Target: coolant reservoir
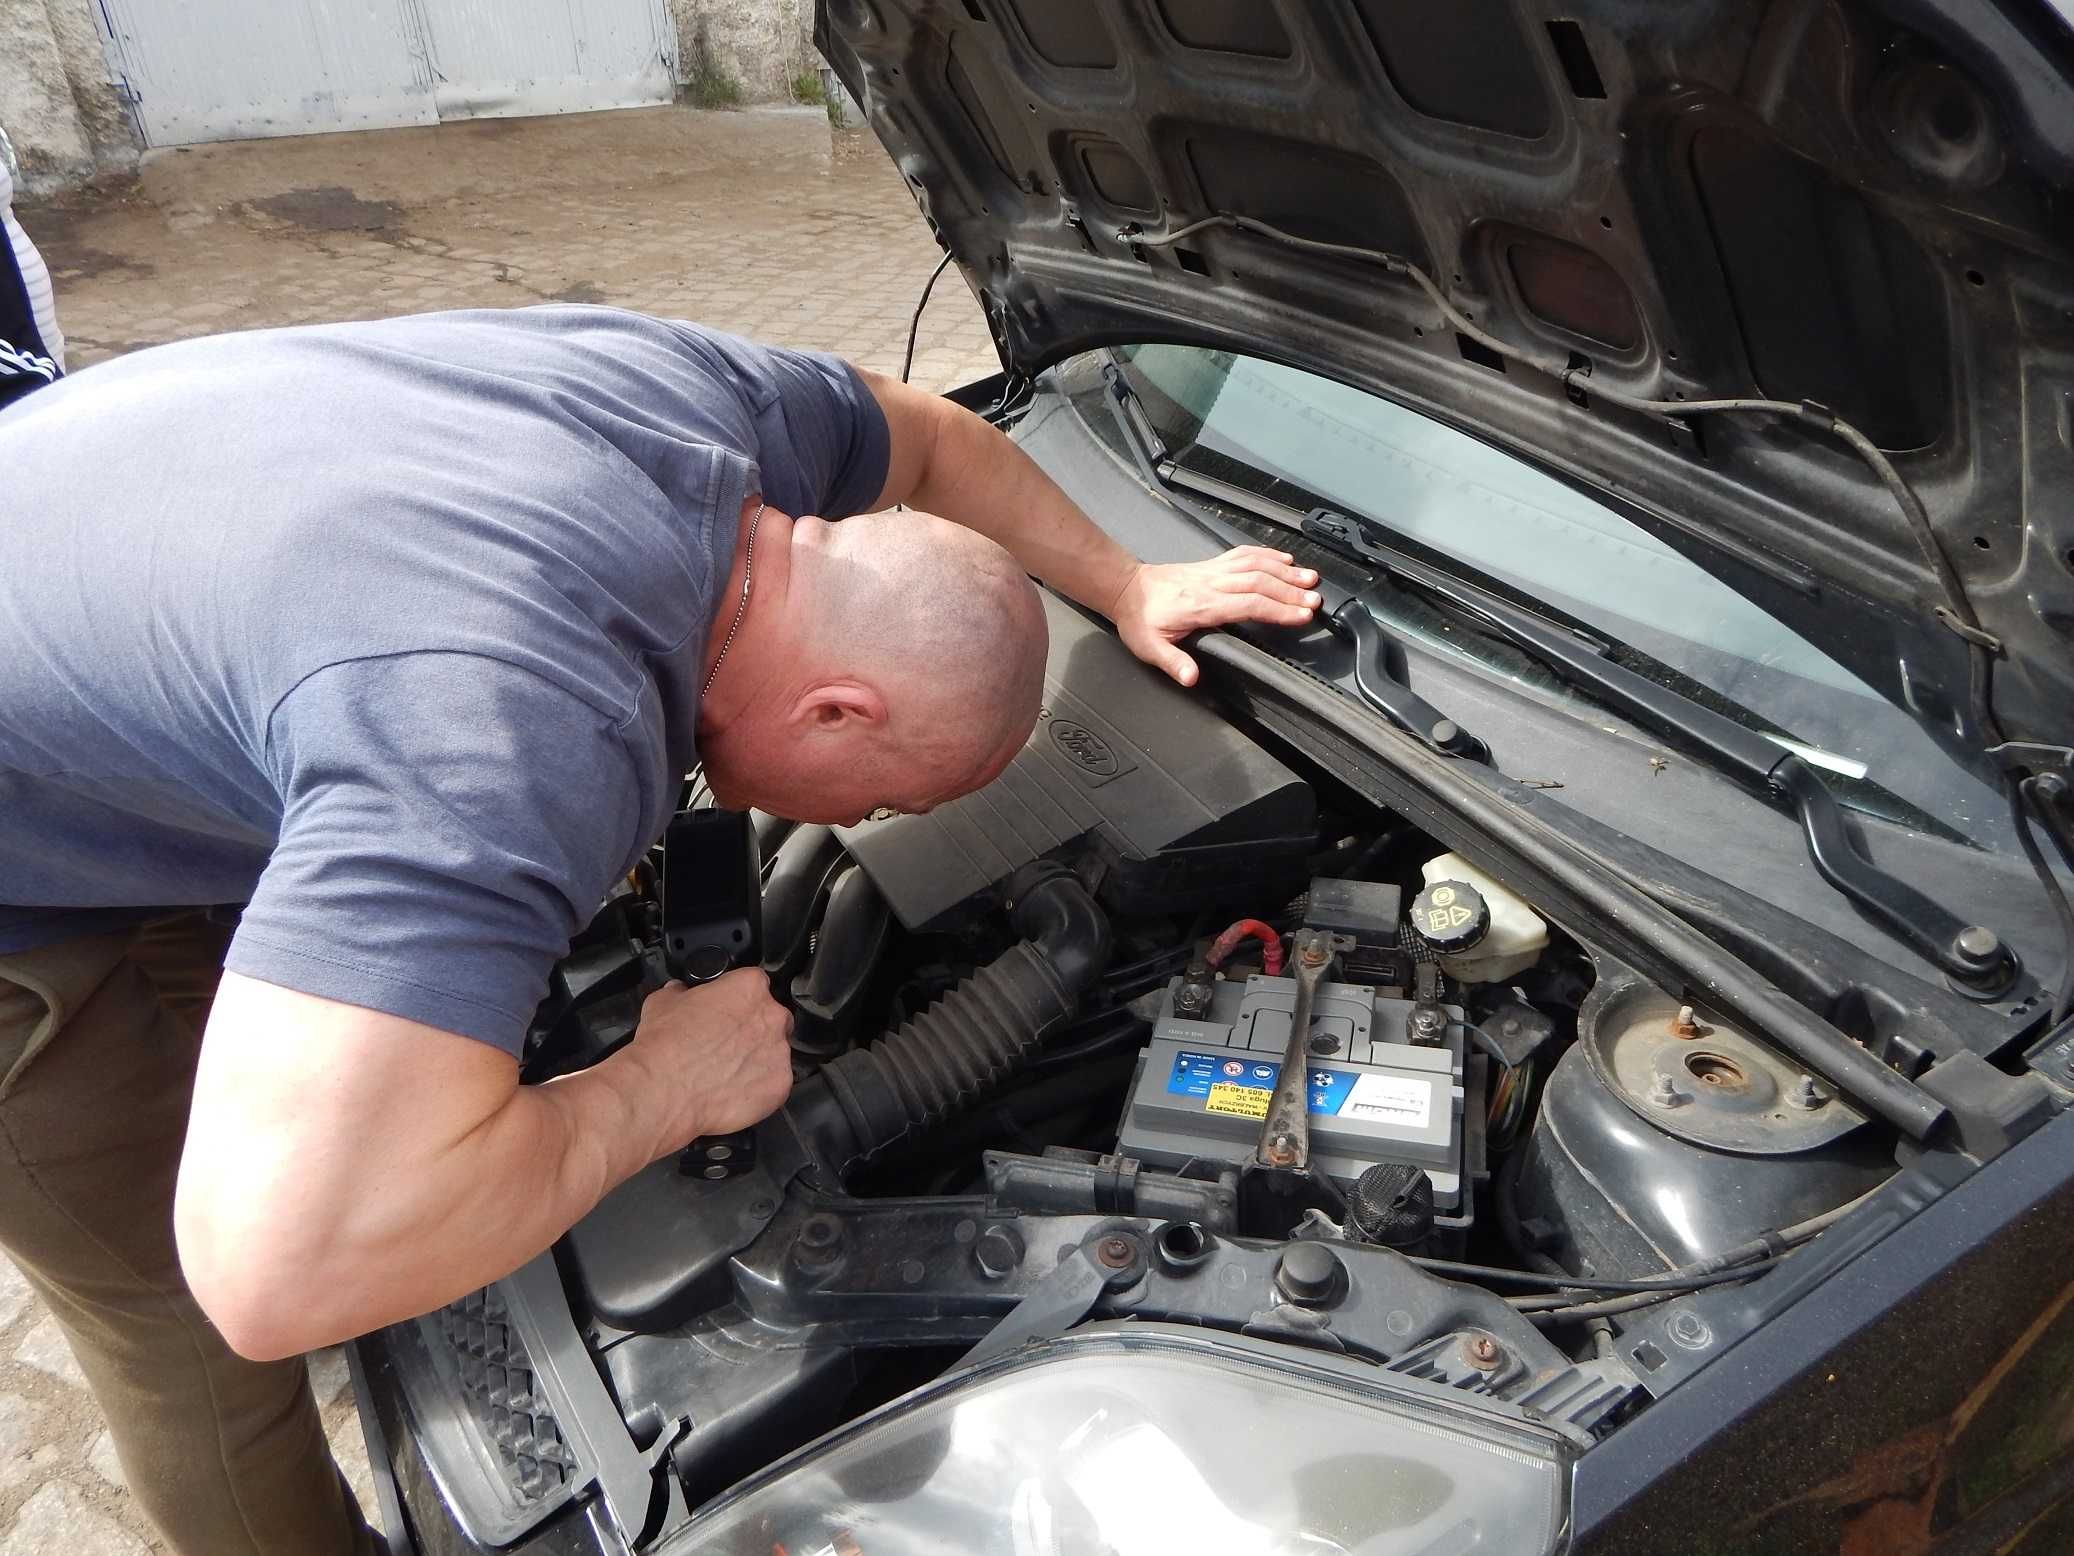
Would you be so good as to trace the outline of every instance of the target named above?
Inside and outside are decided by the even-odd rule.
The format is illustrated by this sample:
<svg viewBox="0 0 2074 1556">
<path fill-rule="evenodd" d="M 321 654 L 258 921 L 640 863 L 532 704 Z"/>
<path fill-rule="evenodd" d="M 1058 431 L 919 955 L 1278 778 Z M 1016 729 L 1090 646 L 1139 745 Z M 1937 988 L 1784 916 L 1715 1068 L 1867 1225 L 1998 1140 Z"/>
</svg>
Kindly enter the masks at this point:
<svg viewBox="0 0 2074 1556">
<path fill-rule="evenodd" d="M 1491 983 L 1510 978 L 1533 964 L 1548 943 L 1547 924 L 1536 911 L 1514 893 L 1457 854 L 1448 853 L 1425 862 L 1421 872 L 1426 885 L 1413 902 L 1409 917 L 1415 933 L 1434 950 L 1445 973 L 1463 983 Z"/>
</svg>

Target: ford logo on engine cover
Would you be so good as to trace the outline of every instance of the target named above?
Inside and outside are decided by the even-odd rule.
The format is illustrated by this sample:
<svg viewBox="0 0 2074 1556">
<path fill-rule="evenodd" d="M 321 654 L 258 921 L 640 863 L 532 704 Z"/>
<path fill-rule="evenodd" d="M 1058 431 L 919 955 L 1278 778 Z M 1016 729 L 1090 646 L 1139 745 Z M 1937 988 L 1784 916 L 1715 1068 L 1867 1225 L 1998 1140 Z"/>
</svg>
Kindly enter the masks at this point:
<svg viewBox="0 0 2074 1556">
<path fill-rule="evenodd" d="M 1115 774 L 1120 766 L 1117 754 L 1103 738 L 1083 725 L 1069 720 L 1056 719 L 1049 725 L 1050 737 L 1059 750 L 1077 765 L 1091 774 L 1107 777 Z"/>
</svg>

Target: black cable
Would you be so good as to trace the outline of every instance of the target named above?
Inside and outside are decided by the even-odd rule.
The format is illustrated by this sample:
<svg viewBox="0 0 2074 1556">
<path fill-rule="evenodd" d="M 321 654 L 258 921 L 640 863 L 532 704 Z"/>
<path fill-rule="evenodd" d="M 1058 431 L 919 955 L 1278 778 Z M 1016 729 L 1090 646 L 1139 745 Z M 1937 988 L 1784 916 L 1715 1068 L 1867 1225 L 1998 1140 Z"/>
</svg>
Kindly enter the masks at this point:
<svg viewBox="0 0 2074 1556">
<path fill-rule="evenodd" d="M 951 261 L 953 255 L 947 249 L 925 284 L 911 317 L 900 381 L 905 385 L 909 380 L 917 343 L 920 320 L 937 280 Z"/>
<path fill-rule="evenodd" d="M 1410 1260 L 1421 1268 L 1437 1274 L 1463 1276 L 1480 1280 L 1499 1280 L 1540 1286 L 1553 1285 L 1577 1290 L 1616 1293 L 1661 1292 L 1675 1293 L 1744 1278 L 1747 1274 L 1768 1264 L 1769 1259 L 1721 1270 L 1684 1274 L 1674 1271 L 1660 1277 L 1629 1279 L 1601 1279 L 1490 1266 L 1417 1256 Z M 1524 1297 L 1512 1300 L 1525 1301 L 1533 1299 Z"/>
<path fill-rule="evenodd" d="M 1658 1283 L 1645 1281 L 1581 1283 L 1577 1289 L 1585 1291 L 1608 1291 L 1628 1298 L 1669 1299 L 1712 1287 L 1737 1283 L 1768 1271 L 1785 1255 L 1776 1255 L 1711 1274 Z M 1530 1294 L 1506 1298 L 1507 1304 L 1524 1313 L 1553 1313 L 1585 1315 L 1580 1309 L 1597 1308 L 1593 1303 L 1580 1304 L 1572 1292 Z M 1558 1284 L 1569 1285 L 1566 1278 Z"/>
</svg>

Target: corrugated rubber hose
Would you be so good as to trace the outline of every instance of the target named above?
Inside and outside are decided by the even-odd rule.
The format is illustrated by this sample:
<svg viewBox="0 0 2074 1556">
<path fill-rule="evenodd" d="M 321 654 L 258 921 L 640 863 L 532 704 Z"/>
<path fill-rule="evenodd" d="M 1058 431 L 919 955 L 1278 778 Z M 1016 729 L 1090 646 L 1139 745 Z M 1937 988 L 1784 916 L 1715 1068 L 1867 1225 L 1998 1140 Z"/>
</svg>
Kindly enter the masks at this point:
<svg viewBox="0 0 2074 1556">
<path fill-rule="evenodd" d="M 1036 865 L 1019 872 L 1008 884 L 1011 923 L 1022 940 L 878 1042 L 835 1058 L 796 1090 L 788 1111 L 824 1167 L 840 1177 L 917 1131 L 931 1127 L 999 1085 L 1031 1054 L 1046 1032 L 1075 1013 L 1081 997 L 1105 967 L 1111 943 L 1106 918 L 1077 878 L 1055 865 Z"/>
</svg>

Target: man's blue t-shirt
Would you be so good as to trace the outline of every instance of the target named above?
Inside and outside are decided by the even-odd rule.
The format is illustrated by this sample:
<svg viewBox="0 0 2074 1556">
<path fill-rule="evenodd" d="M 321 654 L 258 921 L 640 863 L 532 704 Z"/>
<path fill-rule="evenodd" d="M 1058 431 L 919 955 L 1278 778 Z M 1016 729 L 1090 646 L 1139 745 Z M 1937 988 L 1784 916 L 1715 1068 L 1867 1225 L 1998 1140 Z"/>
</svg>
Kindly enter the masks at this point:
<svg viewBox="0 0 2074 1556">
<path fill-rule="evenodd" d="M 767 348 L 691 326 L 603 308 L 548 307 L 247 333 L 154 348 L 72 376 L 0 413 L 0 954 L 114 926 L 149 908 L 246 903 L 226 967 L 266 981 L 424 1022 L 516 1050 L 554 958 L 664 826 L 692 748 L 704 644 L 731 564 L 740 505 L 755 493 L 784 513 L 843 517 L 873 505 L 889 468 L 886 421 L 858 375 L 834 358 Z"/>
</svg>

